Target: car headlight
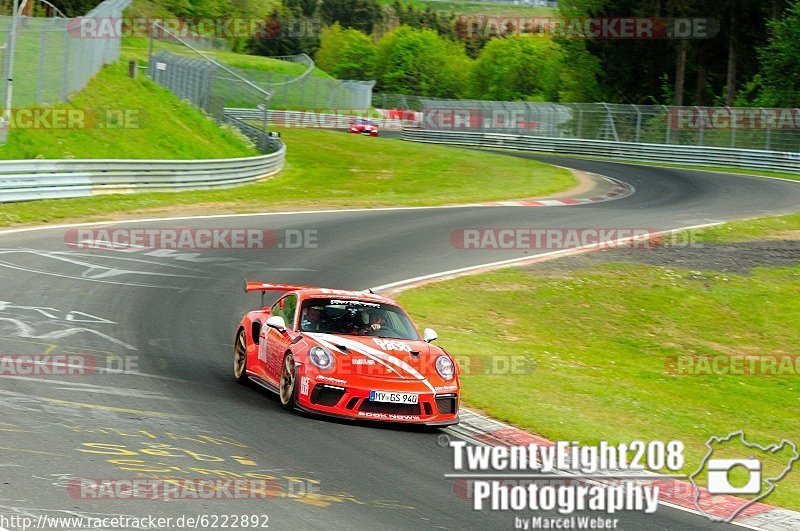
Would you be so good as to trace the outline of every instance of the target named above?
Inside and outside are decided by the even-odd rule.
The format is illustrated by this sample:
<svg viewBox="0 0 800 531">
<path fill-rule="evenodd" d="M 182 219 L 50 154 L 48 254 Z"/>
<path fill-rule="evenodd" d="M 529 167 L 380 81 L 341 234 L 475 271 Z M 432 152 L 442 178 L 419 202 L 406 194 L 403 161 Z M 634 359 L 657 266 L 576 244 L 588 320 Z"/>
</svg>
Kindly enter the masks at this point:
<svg viewBox="0 0 800 531">
<path fill-rule="evenodd" d="M 318 346 L 314 346 L 309 351 L 309 359 L 314 366 L 322 370 L 327 370 L 333 367 L 334 363 L 334 357 L 328 350 Z"/>
<path fill-rule="evenodd" d="M 455 374 L 455 367 L 453 361 L 447 356 L 443 355 L 438 358 L 437 359 L 435 364 L 437 372 L 444 380 L 448 381 L 453 379 Z"/>
</svg>

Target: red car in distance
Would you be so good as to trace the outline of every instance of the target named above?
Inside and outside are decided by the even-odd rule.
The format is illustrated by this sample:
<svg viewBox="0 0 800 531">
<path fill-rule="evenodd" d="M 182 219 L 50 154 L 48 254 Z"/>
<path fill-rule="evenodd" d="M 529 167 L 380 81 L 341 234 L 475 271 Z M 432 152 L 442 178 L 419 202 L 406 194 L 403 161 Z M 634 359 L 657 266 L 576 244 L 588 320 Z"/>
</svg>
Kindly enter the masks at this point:
<svg viewBox="0 0 800 531">
<path fill-rule="evenodd" d="M 360 118 L 352 121 L 348 130 L 352 133 L 358 134 L 362 134 L 376 137 L 379 136 L 379 130 L 377 125 L 374 121 L 366 119 L 360 119 Z"/>
</svg>

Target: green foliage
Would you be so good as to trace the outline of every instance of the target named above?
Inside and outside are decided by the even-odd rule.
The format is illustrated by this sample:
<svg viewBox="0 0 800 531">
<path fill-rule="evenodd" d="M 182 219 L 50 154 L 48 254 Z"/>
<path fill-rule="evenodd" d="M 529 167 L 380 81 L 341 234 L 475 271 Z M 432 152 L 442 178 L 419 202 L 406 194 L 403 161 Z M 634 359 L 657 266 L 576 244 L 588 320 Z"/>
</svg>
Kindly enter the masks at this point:
<svg viewBox="0 0 800 531">
<path fill-rule="evenodd" d="M 598 58 L 588 52 L 583 41 L 573 40 L 559 43 L 565 51 L 565 63 L 562 70 L 560 80 L 558 101 L 565 102 L 588 102 L 597 101 L 601 92 L 597 77 L 601 70 L 600 62 Z"/>
<path fill-rule="evenodd" d="M 99 4 L 101 0 L 53 0 L 52 2 L 55 6 L 69 17 L 75 17 L 83 15 L 87 13 L 97 5 Z M 10 9 L 10 2 L 9 4 L 9 11 Z"/>
<path fill-rule="evenodd" d="M 528 268 L 512 268 L 435 283 L 403 292 L 398 299 L 420 325 L 437 328 L 443 346 L 461 361 L 462 398 L 465 404 L 553 440 L 578 440 L 588 445 L 604 439 L 612 444 L 633 440 L 682 440 L 686 445 L 686 471 L 691 473 L 706 451 L 707 436 L 747 427 L 748 437 L 765 442 L 795 437 L 800 427 L 796 408 L 774 407 L 797 402 L 797 376 L 789 372 L 767 376 L 727 374 L 673 375 L 669 368 L 677 356 L 702 355 L 715 357 L 790 356 L 800 348 L 800 267 L 759 267 L 743 275 L 640 264 L 632 258 L 641 251 L 610 255 L 621 263 L 567 259 Z M 708 230 L 701 241 L 762 238 L 790 238 L 800 230 L 800 215 L 739 222 Z M 784 483 L 769 497 L 772 504 L 800 509 L 800 482 Z M 530 359 L 530 371 L 495 372 L 478 368 L 493 368 L 495 360 Z M 464 315 L 479 315 L 497 326 L 465 326 Z M 764 460 L 764 467 L 777 465 L 778 455 Z"/>
<path fill-rule="evenodd" d="M 463 46 L 440 36 L 433 30 L 417 30 L 404 25 L 383 37 L 377 46 L 376 71 L 378 82 L 378 90 L 385 92 L 427 95 L 432 97 L 453 98 L 465 95 L 472 62 L 466 55 Z"/>
<path fill-rule="evenodd" d="M 382 21 L 382 9 L 379 3 L 375 0 L 324 0 L 318 4 L 317 13 L 324 23 L 330 25 L 338 21 L 344 28 L 353 28 L 368 33 L 372 33 L 374 27 Z"/>
<path fill-rule="evenodd" d="M 344 79 L 360 79 L 365 80 L 374 78 L 374 64 L 376 52 L 376 48 L 369 36 L 360 31 L 353 29 L 343 29 L 337 21 L 331 26 L 323 29 L 320 38 L 320 46 L 315 56 L 315 62 L 318 67 L 337 78 Z"/>
<path fill-rule="evenodd" d="M 754 88 L 757 95 L 755 101 L 756 105 L 784 107 L 800 107 L 800 45 L 800 0 L 795 0 L 794 4 L 787 10 L 781 21 L 773 21 L 770 25 L 770 40 L 766 45 L 759 49 L 759 58 L 761 65 L 761 70 L 750 88 Z"/>
<path fill-rule="evenodd" d="M 277 9 L 259 25 L 258 29 L 248 42 L 246 49 L 249 53 L 266 56 L 272 56 L 293 55 L 303 53 L 313 55 L 319 46 L 318 26 L 313 19 L 304 15 L 301 7 L 295 7 L 293 11 Z"/>
<path fill-rule="evenodd" d="M 481 52 L 477 60 L 472 77 L 472 89 L 475 97 L 496 100 L 514 100 L 553 101 L 557 100 L 561 72 L 565 57 L 563 49 L 550 38 L 539 36 L 516 36 L 491 40 Z"/>
<path fill-rule="evenodd" d="M 450 12 L 443 12 L 440 10 L 435 10 L 428 6 L 424 8 L 418 7 L 411 3 L 404 2 L 403 0 L 395 0 L 392 4 L 392 9 L 397 19 L 401 25 L 407 25 L 416 29 L 431 29 L 443 36 L 453 36 L 454 32 L 454 23 L 455 15 Z"/>
<path fill-rule="evenodd" d="M 70 103 L 57 104 L 57 108 L 93 110 L 91 114 L 96 120 L 86 119 L 87 127 L 48 129 L 11 129 L 6 143 L 0 146 L 0 159 L 67 158 L 115 158 L 192 159 L 238 157 L 258 154 L 238 133 L 218 127 L 214 121 L 187 103 L 181 101 L 170 92 L 141 76 L 132 80 L 127 74 L 127 65 L 121 62 L 104 67 L 83 90 L 72 96 Z M 131 118 L 112 126 L 106 115 L 124 110 Z"/>
<path fill-rule="evenodd" d="M 586 48 L 598 59 L 600 67 L 598 80 L 602 90 L 598 97 L 608 102 L 652 104 L 674 104 L 677 93 L 676 81 L 681 50 L 686 50 L 682 105 L 727 105 L 726 88 L 728 76 L 733 78 L 735 91 L 739 90 L 755 75 L 758 65 L 756 48 L 766 41 L 768 22 L 778 14 L 788 0 L 772 0 L 768 2 L 757 2 L 750 0 L 672 0 L 668 1 L 612 0 L 559 0 L 560 15 L 573 19 L 599 18 L 620 16 L 658 19 L 664 22 L 664 32 L 656 38 L 627 39 L 599 38 L 586 40 Z M 685 21 L 708 21 L 707 32 L 703 35 L 698 33 L 682 39 L 668 33 L 675 30 L 675 21 L 679 19 Z M 728 55 L 732 51 L 734 69 L 729 69 Z"/>
<path fill-rule="evenodd" d="M 270 179 L 236 188 L 176 193 L 147 193 L 107 195 L 84 198 L 0 204 L 0 226 L 22 223 L 43 222 L 116 214 L 123 215 L 155 210 L 163 212 L 179 208 L 205 214 L 212 212 L 263 212 L 268 210 L 337 207 L 344 208 L 359 207 L 446 205 L 540 196 L 562 192 L 577 183 L 570 172 L 532 160 L 485 152 L 421 144 L 386 138 L 370 138 L 333 131 L 294 128 L 280 131 L 288 147 L 286 168 Z M 161 135 L 175 137 L 171 129 L 180 127 L 185 135 L 197 135 L 198 141 L 185 147 L 200 150 L 216 148 L 220 138 L 183 121 L 176 127 L 171 113 L 164 112 L 159 124 L 164 130 Z M 137 137 L 129 140 L 141 153 L 148 140 Z M 90 151 L 98 146 L 85 140 L 84 151 Z M 492 186 L 487 186 L 487 175 L 493 175 Z M 155 128 L 151 134 L 160 134 Z"/>
<path fill-rule="evenodd" d="M 594 75 L 598 68 L 596 59 L 587 53 L 579 41 L 559 44 L 546 35 L 521 35 L 492 39 L 481 52 L 472 73 L 472 96 L 479 99 L 545 101 L 588 101 L 598 92 Z"/>
</svg>

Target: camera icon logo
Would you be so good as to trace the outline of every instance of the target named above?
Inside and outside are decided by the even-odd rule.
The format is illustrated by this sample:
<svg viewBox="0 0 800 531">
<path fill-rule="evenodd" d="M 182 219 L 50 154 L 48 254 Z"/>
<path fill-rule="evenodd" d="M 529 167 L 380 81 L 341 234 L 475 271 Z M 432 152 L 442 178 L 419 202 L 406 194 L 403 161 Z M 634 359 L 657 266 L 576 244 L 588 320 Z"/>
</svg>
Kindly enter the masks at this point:
<svg viewBox="0 0 800 531">
<path fill-rule="evenodd" d="M 705 444 L 707 451 L 697 470 L 688 476 L 694 491 L 694 505 L 697 510 L 711 520 L 718 522 L 731 522 L 748 508 L 771 494 L 779 483 L 790 473 L 795 462 L 800 461 L 800 453 L 796 445 L 791 441 L 784 439 L 779 442 L 762 446 L 747 440 L 742 429 L 722 437 L 712 436 Z M 713 457 L 717 449 L 733 451 L 733 455 L 746 455 L 746 458 L 731 458 Z M 753 455 L 778 457 L 778 463 L 767 461 L 766 465 Z M 702 488 L 698 483 L 704 471 L 708 487 Z"/>
<path fill-rule="evenodd" d="M 761 489 L 761 462 L 757 459 L 709 459 L 707 466 L 708 493 L 713 494 L 758 494 Z M 731 473 L 738 469 L 744 469 L 750 474 L 746 484 L 740 487 L 734 486 L 731 480 Z"/>
</svg>

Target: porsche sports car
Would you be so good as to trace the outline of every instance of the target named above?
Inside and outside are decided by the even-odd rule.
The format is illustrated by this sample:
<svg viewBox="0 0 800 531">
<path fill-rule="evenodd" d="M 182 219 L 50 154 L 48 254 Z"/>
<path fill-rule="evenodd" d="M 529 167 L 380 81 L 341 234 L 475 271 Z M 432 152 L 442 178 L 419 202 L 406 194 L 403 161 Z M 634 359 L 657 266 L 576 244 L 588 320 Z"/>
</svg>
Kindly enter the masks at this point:
<svg viewBox="0 0 800 531">
<path fill-rule="evenodd" d="M 379 132 L 377 124 L 373 121 L 365 119 L 356 119 L 351 122 L 349 130 L 352 133 L 369 135 L 370 136 L 378 136 Z"/>
<path fill-rule="evenodd" d="M 344 418 L 435 425 L 449 425 L 458 423 L 459 397 L 460 390 L 458 368 L 452 357 L 443 349 L 432 344 L 438 337 L 432 329 L 426 329 L 421 336 L 405 311 L 395 301 L 373 293 L 256 282 L 245 282 L 245 292 L 262 292 L 261 309 L 246 313 L 236 331 L 234 350 L 234 377 L 241 383 L 252 381 L 278 394 L 282 407 Z M 269 291 L 283 292 L 281 298 L 269 308 L 264 305 L 264 293 Z"/>
</svg>

